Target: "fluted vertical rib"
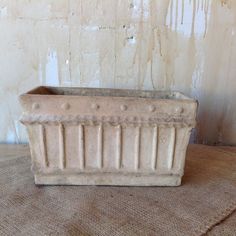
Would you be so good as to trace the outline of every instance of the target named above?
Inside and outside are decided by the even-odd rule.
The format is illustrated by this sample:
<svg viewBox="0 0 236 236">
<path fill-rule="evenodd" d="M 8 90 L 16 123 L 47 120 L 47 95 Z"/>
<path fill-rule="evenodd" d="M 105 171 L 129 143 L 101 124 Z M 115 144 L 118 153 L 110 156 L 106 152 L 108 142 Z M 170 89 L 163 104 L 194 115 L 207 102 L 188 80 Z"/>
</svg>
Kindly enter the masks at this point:
<svg viewBox="0 0 236 236">
<path fill-rule="evenodd" d="M 172 158 L 170 168 L 172 169 L 174 165 L 175 152 L 176 144 L 176 133 L 177 131 L 175 126 L 174 129 L 174 133 L 173 137 L 174 141 L 173 139 L 172 153 Z"/>
<path fill-rule="evenodd" d="M 80 124 L 78 127 L 79 142 L 78 146 L 79 144 L 79 151 L 78 149 L 79 158 L 80 168 L 83 169 L 85 168 L 85 144 L 84 137 L 85 139 L 84 134 L 84 126 Z"/>
<path fill-rule="evenodd" d="M 160 129 L 157 125 L 156 134 L 156 149 L 155 164 L 155 169 L 154 167 L 155 171 L 158 167 L 158 157 L 159 159 L 158 152 L 159 144 L 160 134 L 159 136 L 160 132 L 159 133 Z"/>
<path fill-rule="evenodd" d="M 66 163 L 65 150 L 65 133 L 64 126 L 65 125 L 61 124 L 59 126 L 59 148 L 60 168 L 63 169 L 66 167 Z"/>
<path fill-rule="evenodd" d="M 123 136 L 122 127 L 123 126 L 119 125 L 118 142 L 117 149 L 118 153 L 117 158 L 117 169 L 120 169 L 122 165 L 122 150 L 123 152 L 122 147 L 122 141 L 123 137 L 121 136 Z"/>
<path fill-rule="evenodd" d="M 98 158 L 99 168 L 103 168 L 103 126 L 101 125 L 99 125 L 98 130 Z"/>
<path fill-rule="evenodd" d="M 153 129 L 153 133 L 152 148 L 152 169 L 154 170 L 156 169 L 157 161 L 157 149 L 158 141 L 157 136 L 158 132 L 158 128 L 156 125 Z"/>
<path fill-rule="evenodd" d="M 45 167 L 49 167 L 49 162 L 47 152 L 46 136 L 46 131 L 44 125 L 40 125 L 40 131 L 41 141 L 42 151 L 44 158 L 44 165 Z"/>
<path fill-rule="evenodd" d="M 137 171 L 140 167 L 140 155 L 141 139 L 141 127 L 137 127 L 136 130 L 137 128 L 136 144 L 135 157 L 135 168 Z"/>
</svg>

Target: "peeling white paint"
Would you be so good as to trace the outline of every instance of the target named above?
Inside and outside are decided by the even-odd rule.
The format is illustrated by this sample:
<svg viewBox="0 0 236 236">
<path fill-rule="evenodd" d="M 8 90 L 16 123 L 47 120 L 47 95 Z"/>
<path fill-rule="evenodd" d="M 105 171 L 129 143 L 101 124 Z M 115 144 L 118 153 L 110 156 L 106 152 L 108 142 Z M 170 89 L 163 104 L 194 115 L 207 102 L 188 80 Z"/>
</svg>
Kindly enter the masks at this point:
<svg viewBox="0 0 236 236">
<path fill-rule="evenodd" d="M 136 38 L 133 36 L 129 37 L 127 39 L 130 45 L 131 44 L 135 44 L 136 42 Z"/>
<path fill-rule="evenodd" d="M 99 30 L 99 26 L 85 26 L 84 25 L 83 30 L 88 31 L 98 31 Z"/>
<path fill-rule="evenodd" d="M 90 80 L 89 87 L 94 87 L 95 88 L 100 87 L 100 80 L 95 78 L 95 80 L 94 78 L 91 82 Z M 98 73 L 99 72 L 95 73 L 98 74 Z"/>
<path fill-rule="evenodd" d="M 7 130 L 7 133 L 5 142 L 10 143 L 16 143 L 16 139 L 15 134 L 9 127 Z"/>
<path fill-rule="evenodd" d="M 46 72 L 46 84 L 52 86 L 58 86 L 60 85 L 58 69 L 58 63 L 57 52 L 54 50 L 49 50 L 47 57 Z"/>
<path fill-rule="evenodd" d="M 3 18 L 7 17 L 7 6 L 0 8 L 0 18 Z"/>
<path fill-rule="evenodd" d="M 40 82 L 40 84 L 43 84 L 43 76 L 42 65 L 40 62 L 38 69 L 38 78 Z"/>
<path fill-rule="evenodd" d="M 141 21 L 146 20 L 147 20 L 150 15 L 150 11 L 149 7 L 150 1 L 148 0 L 133 0 L 131 4 L 130 3 L 130 8 L 132 12 L 132 17 L 133 19 L 137 19 Z"/>
<path fill-rule="evenodd" d="M 14 120 L 13 123 L 15 131 L 15 137 L 17 140 L 17 142 L 19 142 L 20 130 L 19 126 L 20 128 L 20 124 L 19 120 Z"/>
</svg>

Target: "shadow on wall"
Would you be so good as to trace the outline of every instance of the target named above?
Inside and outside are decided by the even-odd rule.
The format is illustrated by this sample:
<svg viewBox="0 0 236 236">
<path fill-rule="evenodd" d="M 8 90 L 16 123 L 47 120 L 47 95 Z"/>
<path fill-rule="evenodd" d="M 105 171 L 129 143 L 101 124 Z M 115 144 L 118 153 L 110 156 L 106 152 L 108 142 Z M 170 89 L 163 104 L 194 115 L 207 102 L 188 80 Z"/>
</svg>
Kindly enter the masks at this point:
<svg viewBox="0 0 236 236">
<path fill-rule="evenodd" d="M 236 117 L 234 113 L 235 109 L 235 101 L 236 97 L 234 92 L 227 92 L 221 91 L 221 93 L 214 93 L 209 91 L 202 95 L 200 102 L 200 107 L 199 107 L 197 120 L 198 120 L 196 131 L 195 141 L 196 143 L 212 145 L 236 145 L 236 138 L 235 134 L 236 126 Z M 205 102 L 201 103 L 201 100 Z"/>
</svg>

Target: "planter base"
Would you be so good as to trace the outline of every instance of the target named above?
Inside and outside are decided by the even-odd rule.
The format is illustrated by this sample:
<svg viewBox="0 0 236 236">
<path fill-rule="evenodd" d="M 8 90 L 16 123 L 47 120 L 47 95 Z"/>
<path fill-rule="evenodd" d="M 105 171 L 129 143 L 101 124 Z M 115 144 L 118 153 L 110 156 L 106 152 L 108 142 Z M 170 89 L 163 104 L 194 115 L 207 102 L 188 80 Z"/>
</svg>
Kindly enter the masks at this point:
<svg viewBox="0 0 236 236">
<path fill-rule="evenodd" d="M 179 186 L 181 183 L 181 176 L 177 175 L 144 175 L 140 174 L 136 175 L 132 174 L 120 175 L 112 173 L 88 173 L 86 174 L 82 173 L 80 174 L 68 174 L 64 175 L 60 174 L 57 175 L 53 174 L 35 175 L 35 184 L 42 185 L 40 184 L 47 185 L 107 185 L 128 186 Z"/>
</svg>

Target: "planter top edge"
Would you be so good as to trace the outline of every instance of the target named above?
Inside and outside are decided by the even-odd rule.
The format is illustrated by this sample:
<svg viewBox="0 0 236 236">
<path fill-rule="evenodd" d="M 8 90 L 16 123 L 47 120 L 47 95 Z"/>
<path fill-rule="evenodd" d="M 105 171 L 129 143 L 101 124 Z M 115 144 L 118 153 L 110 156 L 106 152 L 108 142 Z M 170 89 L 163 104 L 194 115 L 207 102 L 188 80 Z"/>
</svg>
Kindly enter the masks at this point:
<svg viewBox="0 0 236 236">
<path fill-rule="evenodd" d="M 76 97 L 80 96 L 97 97 L 115 97 L 146 98 L 166 100 L 181 100 L 187 102 L 196 102 L 198 101 L 187 96 L 180 92 L 167 90 L 168 91 L 154 90 L 146 90 L 124 89 L 102 88 L 75 87 L 63 87 L 43 86 L 39 86 L 25 93 L 20 95 L 20 98 L 26 97 L 31 96 L 29 97 L 35 96 L 39 97 L 45 96 L 52 97 L 50 96 L 65 97 Z"/>
</svg>

